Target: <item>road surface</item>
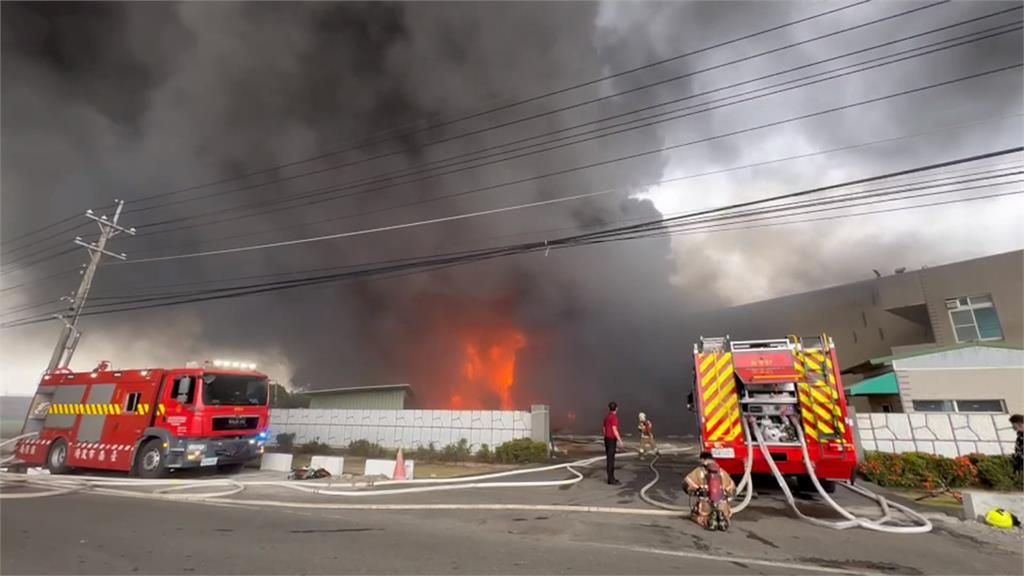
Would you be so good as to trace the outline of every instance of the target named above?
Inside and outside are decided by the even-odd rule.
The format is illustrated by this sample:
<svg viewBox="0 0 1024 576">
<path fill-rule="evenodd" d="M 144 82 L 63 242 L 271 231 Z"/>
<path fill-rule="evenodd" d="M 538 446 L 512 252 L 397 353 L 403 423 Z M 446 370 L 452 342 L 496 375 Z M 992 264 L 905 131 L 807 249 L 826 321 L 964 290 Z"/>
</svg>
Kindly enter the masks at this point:
<svg viewBox="0 0 1024 576">
<path fill-rule="evenodd" d="M 441 574 L 788 574 L 841 573 L 950 574 L 1022 574 L 1021 540 L 1003 533 L 989 538 L 985 528 L 936 517 L 937 530 L 931 534 L 894 536 L 857 529 L 839 533 L 810 526 L 789 515 L 776 491 L 765 489 L 746 511 L 736 517 L 730 533 L 707 533 L 685 519 L 636 515 L 529 511 L 368 511 L 274 508 L 246 503 L 228 505 L 170 502 L 85 494 L 26 500 L 10 500 L 3 502 L 1 571 L 5 574 L 286 574 Z M 584 482 L 567 488 L 491 489 L 359 499 L 358 503 L 503 503 L 596 505 L 648 510 L 637 498 L 638 490 L 652 475 L 642 463 L 624 461 L 619 474 L 624 486 L 612 488 L 601 482 L 601 465 L 587 470 Z M 666 459 L 656 497 L 678 503 L 686 502 L 675 485 L 692 461 L 679 457 Z M 285 492 L 278 489 L 251 488 L 235 497 L 238 501 L 268 499 L 310 503 L 354 501 Z M 865 502 L 841 490 L 836 494 L 848 505 L 869 510 Z M 824 516 L 826 512 L 819 504 L 808 501 L 806 511 Z M 558 478 L 558 472 L 541 477 Z"/>
</svg>

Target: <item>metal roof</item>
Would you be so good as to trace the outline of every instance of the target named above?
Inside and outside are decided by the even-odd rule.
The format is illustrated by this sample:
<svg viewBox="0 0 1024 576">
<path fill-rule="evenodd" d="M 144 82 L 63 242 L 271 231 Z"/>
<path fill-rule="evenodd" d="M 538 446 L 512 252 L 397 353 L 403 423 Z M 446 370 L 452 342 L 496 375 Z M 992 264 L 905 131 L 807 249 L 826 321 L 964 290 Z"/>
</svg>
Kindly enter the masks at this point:
<svg viewBox="0 0 1024 576">
<path fill-rule="evenodd" d="M 895 395 L 899 393 L 898 389 L 898 385 L 895 373 L 889 372 L 884 374 L 863 380 L 863 381 L 853 386 L 848 390 L 847 395 L 852 396 L 881 395 Z"/>
<path fill-rule="evenodd" d="M 394 390 L 405 390 L 411 394 L 412 390 L 411 385 L 407 384 L 395 384 L 391 385 L 366 386 L 358 387 L 349 387 L 325 389 L 302 392 L 303 395 L 339 394 L 365 392 L 387 391 Z"/>
<path fill-rule="evenodd" d="M 1015 351 L 1022 351 L 1024 348 L 1001 343 L 981 342 L 966 342 L 960 344 L 942 347 L 938 347 L 926 349 L 899 355 L 893 355 L 871 359 L 870 363 L 876 365 L 890 364 L 895 361 L 908 359 L 915 357 L 931 355 L 970 348 L 990 348 Z"/>
</svg>

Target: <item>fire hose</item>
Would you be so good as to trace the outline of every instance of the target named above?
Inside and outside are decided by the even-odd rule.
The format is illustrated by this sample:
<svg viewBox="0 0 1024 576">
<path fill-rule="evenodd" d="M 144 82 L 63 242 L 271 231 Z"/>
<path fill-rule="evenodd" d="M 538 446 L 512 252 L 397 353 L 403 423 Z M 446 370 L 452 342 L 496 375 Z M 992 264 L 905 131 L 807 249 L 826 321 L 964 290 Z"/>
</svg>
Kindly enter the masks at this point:
<svg viewBox="0 0 1024 576">
<path fill-rule="evenodd" d="M 795 499 L 769 452 L 760 427 L 754 419 L 750 418 L 747 423 L 753 430 L 759 447 L 789 505 L 800 518 L 819 526 L 841 530 L 855 527 L 859 527 L 882 532 L 898 534 L 917 534 L 930 532 L 933 528 L 931 522 L 910 508 L 888 500 L 883 497 L 861 487 L 842 481 L 837 484 L 874 501 L 880 506 L 883 515 L 876 519 L 858 517 L 843 508 L 831 498 L 820 483 L 814 470 L 814 465 L 810 458 L 801 424 L 792 418 L 799 439 L 804 463 L 811 481 L 822 498 L 828 505 L 847 520 L 834 522 L 811 517 L 806 515 L 797 507 Z M 891 512 L 890 507 L 898 510 L 919 524 L 912 526 L 894 526 L 884 524 L 891 520 Z"/>
<path fill-rule="evenodd" d="M 281 487 L 302 492 L 329 496 L 366 497 L 484 488 L 562 487 L 577 484 L 585 477 L 577 470 L 603 460 L 604 455 L 576 461 L 541 467 L 456 478 L 399 480 L 378 482 L 374 486 L 425 485 L 381 490 L 368 488 L 343 490 L 333 489 L 332 484 L 312 484 L 302 485 L 286 481 L 239 481 L 228 478 L 204 480 L 146 479 L 93 476 L 40 476 L 0 473 L 0 484 L 29 486 L 46 490 L 28 493 L 0 493 L 0 499 L 31 498 L 52 496 L 87 490 L 96 493 L 134 497 L 277 506 L 315 507 L 325 505 L 288 502 L 221 500 L 228 496 L 236 495 L 249 487 Z M 369 505 L 326 505 L 333 508 L 358 509 L 468 509 L 579 511 L 675 516 L 668 512 L 611 507 L 478 504 L 410 504 L 384 505 L 373 504 Z M 492 479 L 564 469 L 574 474 L 571 479 L 517 482 L 491 482 Z M 178 493 L 187 490 L 215 488 L 224 488 L 215 492 Z M 155 491 L 143 493 L 124 488 L 153 487 Z M 27 435 L 2 442 L 1 446 L 31 435 Z M 667 451 L 672 452 L 686 451 L 687 447 Z M 634 456 L 638 454 L 632 453 L 622 457 Z"/>
<path fill-rule="evenodd" d="M 847 520 L 835 522 L 809 517 L 799 509 L 783 475 L 779 471 L 769 452 L 759 425 L 752 417 L 742 426 L 747 448 L 743 477 L 737 488 L 736 497 L 743 493 L 742 500 L 732 510 L 733 514 L 741 512 L 751 501 L 753 494 L 751 475 L 754 444 L 749 431 L 752 427 L 757 444 L 787 501 L 798 517 L 818 526 L 841 530 L 856 527 L 890 533 L 909 534 L 928 533 L 932 528 L 931 522 L 908 507 L 889 501 L 883 497 L 863 488 L 847 482 L 836 482 L 841 486 L 876 502 L 882 510 L 882 516 L 875 519 L 857 517 L 842 507 L 831 498 L 818 479 L 807 446 L 800 423 L 794 421 L 800 443 L 804 463 L 812 483 L 822 498 L 829 506 Z M 666 510 L 690 513 L 690 509 L 659 501 L 649 497 L 646 493 L 660 481 L 660 475 L 655 465 L 659 457 L 654 457 L 649 466 L 655 477 L 640 490 L 640 498 L 648 504 Z M 892 507 L 898 510 L 919 524 L 912 526 L 891 526 L 884 523 L 891 521 Z"/>
</svg>

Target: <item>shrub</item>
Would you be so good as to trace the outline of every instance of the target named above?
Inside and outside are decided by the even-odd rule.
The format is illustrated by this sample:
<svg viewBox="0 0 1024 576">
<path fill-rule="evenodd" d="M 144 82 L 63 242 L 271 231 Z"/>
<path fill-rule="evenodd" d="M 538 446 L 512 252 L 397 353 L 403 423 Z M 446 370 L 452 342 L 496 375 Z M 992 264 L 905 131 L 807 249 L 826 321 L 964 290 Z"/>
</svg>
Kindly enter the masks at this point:
<svg viewBox="0 0 1024 576">
<path fill-rule="evenodd" d="M 347 449 L 347 453 L 353 456 L 359 456 L 369 458 L 385 458 L 393 456 L 393 452 L 377 444 L 364 439 L 351 441 Z"/>
<path fill-rule="evenodd" d="M 280 433 L 275 436 L 275 440 L 278 447 L 287 450 L 291 450 L 294 445 L 295 433 Z"/>
<path fill-rule="evenodd" d="M 470 448 L 467 440 L 463 438 L 456 443 L 450 444 L 444 447 L 441 454 L 442 460 L 448 461 L 461 462 L 467 460 L 471 454 Z"/>
<path fill-rule="evenodd" d="M 881 486 L 933 490 L 975 487 L 982 487 L 1000 490 L 1021 490 L 1021 479 L 1012 471 L 1012 458 L 1005 456 L 989 456 L 977 454 L 952 458 L 923 453 L 906 453 L 900 454 L 869 452 L 859 467 L 861 474 Z"/>
<path fill-rule="evenodd" d="M 300 446 L 295 450 L 299 453 L 308 454 L 322 454 L 330 451 L 330 446 L 324 443 L 320 442 L 318 437 Z"/>
<path fill-rule="evenodd" d="M 536 442 L 528 438 L 524 438 L 506 442 L 498 446 L 495 451 L 495 456 L 498 461 L 504 463 L 519 463 L 544 462 L 548 460 L 548 445 L 541 442 Z"/>
<path fill-rule="evenodd" d="M 1012 456 L 988 456 L 980 454 L 972 454 L 967 456 L 976 467 L 980 484 L 985 487 L 1005 491 L 1022 489 L 1022 477 L 1014 472 Z"/>
<path fill-rule="evenodd" d="M 482 461 L 487 462 L 491 461 L 495 457 L 489 445 L 485 443 L 482 443 L 476 455 L 478 459 Z"/>
<path fill-rule="evenodd" d="M 435 462 L 438 458 L 438 452 L 435 443 L 431 442 L 427 448 L 422 446 L 412 451 L 411 456 L 415 461 Z"/>
</svg>

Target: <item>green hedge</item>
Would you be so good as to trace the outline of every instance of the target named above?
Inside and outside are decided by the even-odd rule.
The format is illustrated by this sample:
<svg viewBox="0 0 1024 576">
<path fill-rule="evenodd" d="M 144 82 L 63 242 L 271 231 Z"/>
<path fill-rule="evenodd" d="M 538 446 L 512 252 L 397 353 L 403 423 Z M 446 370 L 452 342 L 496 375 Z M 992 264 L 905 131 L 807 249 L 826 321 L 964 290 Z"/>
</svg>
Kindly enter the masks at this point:
<svg viewBox="0 0 1024 576">
<path fill-rule="evenodd" d="M 1011 457 L 1005 456 L 990 456 L 979 454 L 949 458 L 931 454 L 915 452 L 897 454 L 877 452 L 868 452 L 859 467 L 861 474 L 871 481 L 881 486 L 933 490 L 945 488 L 983 488 L 999 490 L 1020 490 L 1022 485 L 1020 476 L 1014 474 Z"/>
<path fill-rule="evenodd" d="M 549 457 L 548 445 L 542 442 L 536 442 L 528 438 L 524 438 L 506 442 L 498 446 L 495 450 L 495 458 L 498 462 L 511 464 L 526 463 L 546 462 Z"/>
</svg>

